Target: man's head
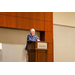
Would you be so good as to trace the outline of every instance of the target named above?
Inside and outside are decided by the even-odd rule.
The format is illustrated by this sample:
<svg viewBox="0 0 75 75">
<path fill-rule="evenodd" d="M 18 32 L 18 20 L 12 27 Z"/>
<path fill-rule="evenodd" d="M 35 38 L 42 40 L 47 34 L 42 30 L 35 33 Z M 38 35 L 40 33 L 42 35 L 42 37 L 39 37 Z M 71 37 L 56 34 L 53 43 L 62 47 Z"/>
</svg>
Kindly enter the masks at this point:
<svg viewBox="0 0 75 75">
<path fill-rule="evenodd" d="M 35 30 L 32 28 L 30 31 L 31 34 L 34 35 L 35 35 Z"/>
</svg>

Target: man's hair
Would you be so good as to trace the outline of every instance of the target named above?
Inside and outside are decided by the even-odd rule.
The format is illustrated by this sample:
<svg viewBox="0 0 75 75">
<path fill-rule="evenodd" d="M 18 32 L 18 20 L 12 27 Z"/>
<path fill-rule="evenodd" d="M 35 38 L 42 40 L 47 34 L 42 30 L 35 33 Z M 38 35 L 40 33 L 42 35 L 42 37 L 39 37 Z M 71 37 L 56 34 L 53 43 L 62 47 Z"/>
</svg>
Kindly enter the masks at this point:
<svg viewBox="0 0 75 75">
<path fill-rule="evenodd" d="M 34 31 L 36 30 L 32 28 L 31 30 L 30 28 L 30 32 Z"/>
</svg>

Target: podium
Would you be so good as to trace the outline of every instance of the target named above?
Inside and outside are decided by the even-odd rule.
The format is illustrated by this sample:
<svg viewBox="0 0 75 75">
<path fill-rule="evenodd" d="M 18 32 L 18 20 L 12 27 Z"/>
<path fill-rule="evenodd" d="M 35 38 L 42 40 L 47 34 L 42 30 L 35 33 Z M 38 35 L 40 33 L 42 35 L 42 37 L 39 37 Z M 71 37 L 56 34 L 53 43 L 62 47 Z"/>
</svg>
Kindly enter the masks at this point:
<svg viewBox="0 0 75 75">
<path fill-rule="evenodd" d="M 49 47 L 49 43 L 48 42 L 38 41 L 32 41 L 34 42 L 30 42 L 28 46 L 28 61 L 31 62 L 47 62 L 47 58 Z"/>
</svg>

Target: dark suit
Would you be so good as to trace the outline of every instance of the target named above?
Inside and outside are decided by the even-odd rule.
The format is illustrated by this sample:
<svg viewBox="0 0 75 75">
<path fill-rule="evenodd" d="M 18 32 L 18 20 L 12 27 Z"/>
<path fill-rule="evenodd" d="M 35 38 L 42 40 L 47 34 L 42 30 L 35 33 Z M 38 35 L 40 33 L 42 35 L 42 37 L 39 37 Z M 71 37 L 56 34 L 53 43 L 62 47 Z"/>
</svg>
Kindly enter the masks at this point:
<svg viewBox="0 0 75 75">
<path fill-rule="evenodd" d="M 27 43 L 25 49 L 26 50 L 28 50 L 28 44 L 33 41 L 37 41 L 36 37 L 37 39 L 37 35 L 32 36 L 32 34 L 29 34 L 27 37 Z"/>
</svg>

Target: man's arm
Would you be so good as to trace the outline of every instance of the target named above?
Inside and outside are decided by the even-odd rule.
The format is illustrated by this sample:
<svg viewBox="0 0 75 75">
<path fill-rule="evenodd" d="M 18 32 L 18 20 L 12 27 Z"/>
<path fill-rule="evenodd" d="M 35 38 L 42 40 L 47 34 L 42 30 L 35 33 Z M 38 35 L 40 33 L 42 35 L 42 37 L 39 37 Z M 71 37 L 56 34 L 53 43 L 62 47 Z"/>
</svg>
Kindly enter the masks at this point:
<svg viewBox="0 0 75 75">
<path fill-rule="evenodd" d="M 40 41 L 38 36 L 36 34 L 35 38 L 36 36 L 36 41 Z"/>
<path fill-rule="evenodd" d="M 30 35 L 28 35 L 27 38 L 27 42 L 31 42 L 32 40 Z"/>
</svg>

